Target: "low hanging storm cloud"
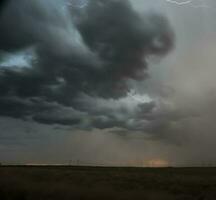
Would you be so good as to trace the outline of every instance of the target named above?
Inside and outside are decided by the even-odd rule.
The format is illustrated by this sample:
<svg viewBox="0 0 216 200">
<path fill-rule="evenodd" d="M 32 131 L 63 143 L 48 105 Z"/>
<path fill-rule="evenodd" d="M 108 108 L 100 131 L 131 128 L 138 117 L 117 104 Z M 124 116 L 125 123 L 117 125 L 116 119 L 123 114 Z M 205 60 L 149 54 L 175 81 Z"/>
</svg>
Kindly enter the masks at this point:
<svg viewBox="0 0 216 200">
<path fill-rule="evenodd" d="M 81 8 L 69 3 L 65 0 L 20 0 L 18 1 L 9 1 L 2 5 L 0 16 L 0 115 L 47 124 L 55 124 L 66 125 L 81 129 L 97 128 L 101 129 L 112 128 L 121 128 L 127 130 L 144 130 L 154 133 L 160 124 L 166 125 L 166 123 L 157 120 L 162 111 L 157 112 L 157 103 L 147 97 L 136 97 L 133 93 L 133 88 L 129 81 L 140 82 L 148 78 L 148 62 L 151 57 L 164 57 L 174 47 L 174 32 L 165 16 L 154 12 L 138 13 L 127 0 L 92 0 L 88 2 Z M 168 116 L 164 120 L 170 121 Z"/>
</svg>

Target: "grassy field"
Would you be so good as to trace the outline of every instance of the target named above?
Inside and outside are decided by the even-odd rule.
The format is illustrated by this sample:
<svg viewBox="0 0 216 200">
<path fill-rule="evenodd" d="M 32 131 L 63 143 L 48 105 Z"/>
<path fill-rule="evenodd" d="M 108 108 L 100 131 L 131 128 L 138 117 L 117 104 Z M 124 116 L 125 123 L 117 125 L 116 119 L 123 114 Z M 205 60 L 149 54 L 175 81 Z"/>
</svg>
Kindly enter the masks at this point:
<svg viewBox="0 0 216 200">
<path fill-rule="evenodd" d="M 84 199 L 92 200 L 96 199 L 101 200 L 134 200 L 138 199 L 147 200 L 216 200 L 216 168 L 157 168 L 153 169 L 149 168 L 114 168 L 92 167 L 49 167 L 0 167 L 0 199 L 3 200 L 86 200 Z"/>
</svg>

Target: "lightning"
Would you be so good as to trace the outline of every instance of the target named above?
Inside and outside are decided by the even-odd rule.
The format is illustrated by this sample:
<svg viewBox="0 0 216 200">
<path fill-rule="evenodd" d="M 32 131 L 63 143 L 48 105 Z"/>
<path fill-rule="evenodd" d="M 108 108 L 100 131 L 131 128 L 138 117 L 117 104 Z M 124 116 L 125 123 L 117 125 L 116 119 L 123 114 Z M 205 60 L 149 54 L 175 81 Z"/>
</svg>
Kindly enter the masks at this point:
<svg viewBox="0 0 216 200">
<path fill-rule="evenodd" d="M 83 8 L 87 6 L 88 2 L 88 0 L 69 0 L 71 1 L 67 1 L 66 4 L 68 6 L 80 8 Z"/>
<path fill-rule="evenodd" d="M 184 5 L 192 3 L 192 0 L 191 0 L 180 2 L 173 0 L 166 0 L 166 2 L 178 5 L 182 6 L 180 5 Z"/>
<path fill-rule="evenodd" d="M 191 0 L 183 1 L 180 2 L 176 0 L 164 0 L 168 3 L 174 4 L 180 6 L 189 5 L 193 8 L 212 8 L 204 1 L 206 0 L 197 0 L 199 1 L 195 3 L 195 0 Z"/>
<path fill-rule="evenodd" d="M 131 91 L 127 93 L 128 96 L 134 100 L 139 103 L 148 103 L 152 101 L 152 99 L 147 95 L 143 95 L 137 94 L 135 90 L 131 90 Z"/>
</svg>

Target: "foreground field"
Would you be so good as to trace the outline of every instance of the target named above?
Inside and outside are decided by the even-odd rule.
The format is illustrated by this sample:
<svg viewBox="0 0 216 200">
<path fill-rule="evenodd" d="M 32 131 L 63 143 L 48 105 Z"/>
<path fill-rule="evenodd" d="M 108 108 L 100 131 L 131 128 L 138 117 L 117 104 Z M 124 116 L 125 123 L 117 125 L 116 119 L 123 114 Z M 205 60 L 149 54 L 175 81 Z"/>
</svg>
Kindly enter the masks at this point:
<svg viewBox="0 0 216 200">
<path fill-rule="evenodd" d="M 0 199 L 3 200 L 86 200 L 84 199 L 91 200 L 97 199 L 104 200 L 134 200 L 138 199 L 147 200 L 216 200 L 216 168 L 163 168 L 159 169 L 141 168 L 113 168 L 91 167 L 0 167 Z"/>
</svg>

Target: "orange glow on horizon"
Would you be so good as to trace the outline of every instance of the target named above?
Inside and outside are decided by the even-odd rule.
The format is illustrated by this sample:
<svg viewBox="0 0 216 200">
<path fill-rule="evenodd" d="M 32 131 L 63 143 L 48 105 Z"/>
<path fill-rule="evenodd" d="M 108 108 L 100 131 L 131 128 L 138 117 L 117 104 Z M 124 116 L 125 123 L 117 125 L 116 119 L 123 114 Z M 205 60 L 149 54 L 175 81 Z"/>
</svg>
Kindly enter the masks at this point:
<svg viewBox="0 0 216 200">
<path fill-rule="evenodd" d="M 169 166 L 169 162 L 165 160 L 161 159 L 154 159 L 147 161 L 147 167 L 168 167 Z"/>
</svg>

